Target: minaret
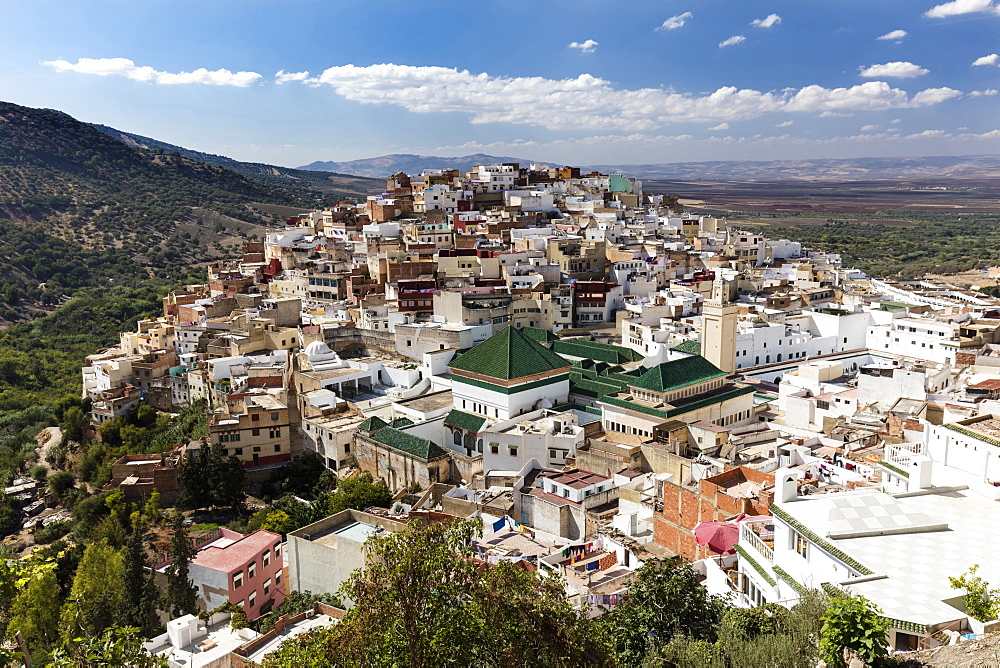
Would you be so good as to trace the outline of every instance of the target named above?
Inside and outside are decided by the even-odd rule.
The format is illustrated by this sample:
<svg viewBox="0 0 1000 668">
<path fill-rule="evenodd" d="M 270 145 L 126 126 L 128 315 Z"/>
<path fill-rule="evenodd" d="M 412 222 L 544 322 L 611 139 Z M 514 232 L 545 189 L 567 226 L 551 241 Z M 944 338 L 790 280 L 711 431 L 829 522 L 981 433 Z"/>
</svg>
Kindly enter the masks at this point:
<svg viewBox="0 0 1000 668">
<path fill-rule="evenodd" d="M 737 307 L 731 300 L 734 283 L 730 283 L 718 277 L 713 283 L 711 298 L 703 303 L 702 312 L 702 356 L 724 372 L 733 373 L 736 368 Z"/>
</svg>

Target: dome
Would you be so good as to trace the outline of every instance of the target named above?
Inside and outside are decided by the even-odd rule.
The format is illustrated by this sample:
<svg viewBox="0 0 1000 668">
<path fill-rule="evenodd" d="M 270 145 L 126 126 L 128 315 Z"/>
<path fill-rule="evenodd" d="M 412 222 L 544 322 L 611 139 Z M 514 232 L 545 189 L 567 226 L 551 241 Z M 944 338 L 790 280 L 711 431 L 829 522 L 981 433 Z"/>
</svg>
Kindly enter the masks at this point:
<svg viewBox="0 0 1000 668">
<path fill-rule="evenodd" d="M 332 354 L 331 350 L 325 342 L 317 340 L 309 343 L 305 349 L 307 356 L 312 357 Z"/>
</svg>

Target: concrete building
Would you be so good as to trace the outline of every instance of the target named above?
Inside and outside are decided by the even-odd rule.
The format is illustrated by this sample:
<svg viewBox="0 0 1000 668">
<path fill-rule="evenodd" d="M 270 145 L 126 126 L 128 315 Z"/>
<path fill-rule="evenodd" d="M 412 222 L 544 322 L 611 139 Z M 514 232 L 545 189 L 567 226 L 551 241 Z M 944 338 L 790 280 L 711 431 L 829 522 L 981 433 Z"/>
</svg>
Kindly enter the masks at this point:
<svg viewBox="0 0 1000 668">
<path fill-rule="evenodd" d="M 199 607 L 203 610 L 213 610 L 228 601 L 241 607 L 251 622 L 281 603 L 286 595 L 282 577 L 282 544 L 280 535 L 261 529 L 245 535 L 223 527 L 195 546 L 195 555 L 189 566 L 189 577 L 197 590 Z M 166 570 L 171 562 L 167 561 L 156 566 L 156 578 L 161 587 L 166 585 Z"/>
</svg>

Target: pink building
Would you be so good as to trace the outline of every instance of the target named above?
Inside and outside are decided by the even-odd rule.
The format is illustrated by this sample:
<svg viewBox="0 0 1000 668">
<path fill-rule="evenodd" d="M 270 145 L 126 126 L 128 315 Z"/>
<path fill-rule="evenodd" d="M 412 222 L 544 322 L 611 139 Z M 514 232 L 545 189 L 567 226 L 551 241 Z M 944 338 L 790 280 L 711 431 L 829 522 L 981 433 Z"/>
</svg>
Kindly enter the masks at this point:
<svg viewBox="0 0 1000 668">
<path fill-rule="evenodd" d="M 189 567 L 189 577 L 197 589 L 200 607 L 207 610 L 216 608 L 227 600 L 242 607 L 251 622 L 281 603 L 285 597 L 282 569 L 282 542 L 279 534 L 262 530 L 246 535 L 221 527 L 215 534 L 195 545 L 196 553 Z M 168 562 L 157 567 L 158 572 L 164 572 Z"/>
</svg>

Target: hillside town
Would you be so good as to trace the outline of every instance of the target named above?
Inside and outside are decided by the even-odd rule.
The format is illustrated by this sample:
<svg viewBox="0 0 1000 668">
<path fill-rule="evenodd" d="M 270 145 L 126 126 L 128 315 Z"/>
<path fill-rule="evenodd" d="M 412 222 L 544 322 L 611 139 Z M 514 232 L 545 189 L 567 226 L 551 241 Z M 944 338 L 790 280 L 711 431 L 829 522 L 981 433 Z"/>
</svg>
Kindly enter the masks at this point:
<svg viewBox="0 0 1000 668">
<path fill-rule="evenodd" d="M 107 489 L 172 504 L 181 492 L 180 465 L 215 445 L 242 461 L 248 485 L 265 483 L 276 470 L 303 456 L 316 457 L 338 482 L 369 474 L 393 493 L 391 508 L 348 509 L 288 532 L 218 530 L 199 541 L 188 573 L 206 612 L 232 603 L 252 622 L 297 591 L 334 594 L 365 561 L 369 537 L 403 530 L 411 519 L 476 518 L 484 528 L 473 549 L 482 563 L 515 562 L 534 572 L 560 574 L 572 606 L 595 618 L 620 604 L 643 564 L 679 558 L 690 563 L 709 592 L 729 596 L 738 606 L 793 605 L 810 589 L 858 593 L 879 607 L 889 626 L 887 646 L 902 651 L 932 648 L 991 631 L 999 622 L 975 619 L 950 581 L 976 567 L 985 580 L 999 583 L 1000 461 L 1000 301 L 976 291 L 939 282 L 878 280 L 842 264 L 839 256 L 710 216 L 689 214 L 676 197 L 647 194 L 637 178 L 534 165 L 499 164 L 390 176 L 382 194 L 288 217 L 283 227 L 244 245 L 242 256 L 208 266 L 205 284 L 187 285 L 164 298 L 162 313 L 121 334 L 119 345 L 89 355 L 82 368 L 82 395 L 91 401 L 86 438 L 101 439 L 100 426 L 145 404 L 166 415 L 202 401 L 207 408 L 207 436 L 156 455 L 127 455 L 114 463 Z M 319 603 L 264 634 L 189 615 L 175 619 L 146 647 L 178 666 L 253 665 L 288 638 L 344 617 L 342 608 Z M 5 490 L 42 506 L 28 478 Z M 28 523 L 66 516 L 50 508 Z M 170 563 L 154 568 L 162 581 Z"/>
</svg>

